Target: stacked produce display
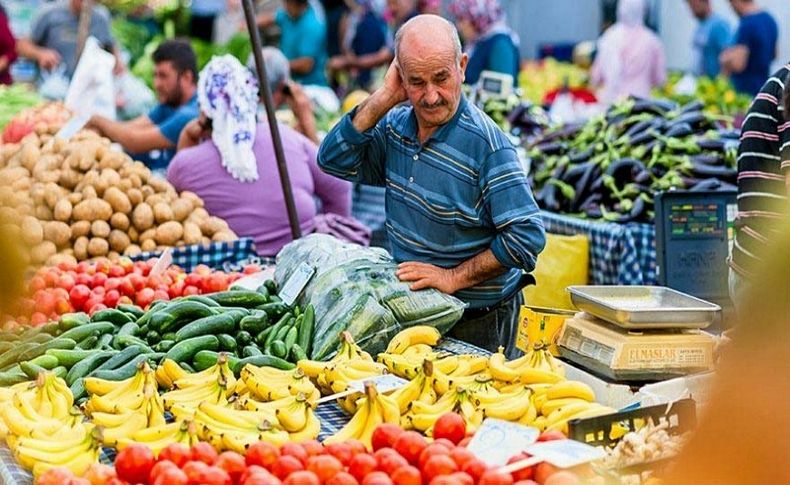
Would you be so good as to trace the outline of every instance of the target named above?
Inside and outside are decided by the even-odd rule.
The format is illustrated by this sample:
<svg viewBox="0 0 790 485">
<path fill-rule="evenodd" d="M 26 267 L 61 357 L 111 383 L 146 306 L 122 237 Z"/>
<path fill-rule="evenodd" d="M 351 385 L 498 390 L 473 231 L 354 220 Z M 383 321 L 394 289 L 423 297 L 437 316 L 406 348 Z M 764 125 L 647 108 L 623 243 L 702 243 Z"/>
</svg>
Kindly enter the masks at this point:
<svg viewBox="0 0 790 485">
<path fill-rule="evenodd" d="M 549 211 L 614 222 L 646 222 L 653 220 L 653 199 L 656 192 L 679 188 L 698 190 L 733 189 L 737 175 L 736 159 L 738 140 L 738 132 L 721 125 L 729 119 L 706 112 L 702 102 L 695 101 L 682 105 L 669 101 L 632 98 L 612 106 L 606 113 L 583 124 L 562 126 L 547 132 L 530 145 L 529 152 L 532 162 L 531 180 L 537 201 L 542 208 Z"/>
<path fill-rule="evenodd" d="M 23 138 L 32 133 L 43 135 L 47 134 L 51 135 L 57 132 L 71 117 L 71 112 L 61 103 L 54 102 L 50 103 L 35 103 L 30 107 L 14 113 L 4 124 L 2 135 L 2 142 L 8 144 L 19 143 Z M 13 145 L 5 145 L 3 149 L 4 156 L 9 151 L 14 149 Z"/>
<path fill-rule="evenodd" d="M 13 84 L 9 86 L 0 86 L 0 130 L 4 129 L 9 122 L 22 111 L 35 106 L 43 101 L 32 89 L 27 86 L 18 84 Z"/>
<path fill-rule="evenodd" d="M 524 98 L 534 104 L 540 105 L 545 103 L 547 95 L 561 88 L 577 89 L 586 88 L 589 78 L 589 73 L 584 69 L 571 63 L 558 61 L 552 58 L 547 58 L 538 62 L 528 62 L 520 72 L 518 78 L 518 84 Z"/>
<path fill-rule="evenodd" d="M 686 75 L 679 73 L 671 73 L 665 86 L 655 90 L 655 95 L 664 98 L 683 104 L 698 100 L 704 104 L 706 111 L 717 114 L 733 115 L 745 114 L 751 102 L 750 96 L 736 92 L 731 82 L 725 77 L 712 78 L 703 76 L 692 78 L 692 91 L 681 89 L 681 82 L 685 83 Z"/>
</svg>

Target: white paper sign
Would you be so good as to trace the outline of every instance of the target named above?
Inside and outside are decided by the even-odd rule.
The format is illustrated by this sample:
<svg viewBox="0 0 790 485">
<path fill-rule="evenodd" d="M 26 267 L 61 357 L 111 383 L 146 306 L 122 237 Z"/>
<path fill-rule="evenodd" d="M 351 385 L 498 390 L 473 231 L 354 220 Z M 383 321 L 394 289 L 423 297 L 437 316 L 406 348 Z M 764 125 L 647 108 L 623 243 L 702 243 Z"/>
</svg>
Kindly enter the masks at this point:
<svg viewBox="0 0 790 485">
<path fill-rule="evenodd" d="M 150 272 L 150 275 L 159 275 L 163 273 L 172 263 L 173 259 L 172 254 L 172 248 L 167 247 L 162 254 L 157 260 Z"/>
<path fill-rule="evenodd" d="M 289 306 L 293 305 L 309 281 L 315 273 L 315 269 L 306 263 L 302 262 L 284 284 L 278 295 L 281 300 Z"/>
<path fill-rule="evenodd" d="M 591 446 L 574 440 L 567 439 L 535 443 L 523 450 L 531 455 L 560 468 L 570 468 L 581 464 L 600 459 L 605 457 L 606 453 L 603 449 Z"/>
<path fill-rule="evenodd" d="M 392 374 L 386 374 L 378 376 L 349 382 L 347 389 L 359 392 L 364 392 L 364 387 L 366 382 L 372 382 L 375 386 L 377 391 L 381 393 L 385 393 L 405 386 L 409 381 L 406 380 Z"/>
<path fill-rule="evenodd" d="M 520 453 L 531 445 L 535 443 L 540 433 L 537 429 L 502 420 L 489 418 L 485 420 L 472 439 L 467 447 L 475 456 L 490 466 L 504 466 L 510 458 Z"/>
<path fill-rule="evenodd" d="M 61 129 L 56 133 L 55 137 L 63 139 L 68 140 L 72 137 L 78 132 L 86 125 L 90 118 L 89 116 L 83 115 L 77 115 L 69 119 L 67 123 L 63 125 Z"/>
</svg>

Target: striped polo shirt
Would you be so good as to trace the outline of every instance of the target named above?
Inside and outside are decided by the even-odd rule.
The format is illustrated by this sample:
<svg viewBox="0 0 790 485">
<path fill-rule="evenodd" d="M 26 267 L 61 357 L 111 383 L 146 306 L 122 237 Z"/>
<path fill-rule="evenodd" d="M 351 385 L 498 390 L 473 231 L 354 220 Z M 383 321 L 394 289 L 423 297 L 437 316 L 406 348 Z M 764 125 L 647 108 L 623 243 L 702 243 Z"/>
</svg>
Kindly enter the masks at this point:
<svg viewBox="0 0 790 485">
<path fill-rule="evenodd" d="M 523 285 L 524 273 L 534 270 L 537 257 L 545 245 L 544 228 L 523 167 L 506 135 L 479 109 L 462 98 L 453 119 L 438 129 L 424 144 L 419 142 L 416 118 L 410 106 L 395 108 L 367 132 L 359 133 L 351 123 L 356 110 L 351 111 L 329 133 L 319 148 L 318 163 L 327 172 L 343 179 L 386 187 L 385 203 L 387 236 L 396 262 L 419 261 L 446 268 L 452 268 L 490 248 L 498 261 L 509 270 L 501 275 L 455 294 L 473 308 L 488 307 L 513 296 Z"/>
<path fill-rule="evenodd" d="M 769 78 L 753 101 L 743 124 L 738 155 L 738 212 L 735 224 L 735 238 L 730 266 L 741 275 L 748 276 L 755 264 L 759 262 L 780 229 L 778 222 L 787 220 L 787 198 L 786 173 L 790 166 L 790 122 L 786 119 L 782 103 L 784 87 L 790 68 L 789 63 Z"/>
</svg>

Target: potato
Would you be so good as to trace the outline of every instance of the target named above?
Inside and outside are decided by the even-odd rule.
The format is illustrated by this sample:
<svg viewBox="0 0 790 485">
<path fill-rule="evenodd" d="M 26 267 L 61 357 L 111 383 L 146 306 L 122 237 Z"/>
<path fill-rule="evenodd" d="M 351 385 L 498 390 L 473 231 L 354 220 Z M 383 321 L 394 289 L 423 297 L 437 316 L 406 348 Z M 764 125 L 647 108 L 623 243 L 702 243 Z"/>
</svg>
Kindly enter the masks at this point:
<svg viewBox="0 0 790 485">
<path fill-rule="evenodd" d="M 196 207 L 188 217 L 188 219 L 193 220 L 198 223 L 203 220 L 208 219 L 210 216 L 208 212 L 202 207 Z"/>
<path fill-rule="evenodd" d="M 185 220 L 192 212 L 193 208 L 192 202 L 189 199 L 179 198 L 174 201 L 171 206 L 174 217 L 174 220 L 181 222 Z"/>
<path fill-rule="evenodd" d="M 132 245 L 127 246 L 123 253 L 126 256 L 134 256 L 142 252 L 141 247 L 135 244 L 130 244 Z"/>
<path fill-rule="evenodd" d="M 155 226 L 154 228 L 149 229 L 139 234 L 139 240 L 142 241 L 150 239 L 155 239 L 156 230 Z"/>
<path fill-rule="evenodd" d="M 210 238 L 204 236 L 204 237 L 201 238 L 201 245 L 205 246 L 211 244 L 211 242 L 212 242 Z"/>
<path fill-rule="evenodd" d="M 11 189 L 16 192 L 21 191 L 28 191 L 32 185 L 32 180 L 29 178 L 21 178 L 14 181 L 11 185 Z"/>
<path fill-rule="evenodd" d="M 154 214 L 152 209 L 147 203 L 141 203 L 136 206 L 132 214 L 132 221 L 134 225 L 138 230 L 143 231 L 152 227 L 154 223 Z"/>
<path fill-rule="evenodd" d="M 213 236 L 217 232 L 224 230 L 228 228 L 227 223 L 223 220 L 216 217 L 210 217 L 199 222 L 199 226 L 203 234 L 207 236 Z"/>
<path fill-rule="evenodd" d="M 43 221 L 47 221 L 52 220 L 54 216 L 52 211 L 49 207 L 45 206 L 36 206 L 34 215 L 38 220 Z"/>
<path fill-rule="evenodd" d="M 71 229 L 72 238 L 76 239 L 81 237 L 86 236 L 90 233 L 91 227 L 91 223 L 88 221 L 77 221 L 72 224 L 70 229 Z"/>
<path fill-rule="evenodd" d="M 179 223 L 171 220 L 170 222 L 166 222 L 156 228 L 156 233 L 155 238 L 157 243 L 167 246 L 173 246 L 183 235 L 183 226 Z"/>
<path fill-rule="evenodd" d="M 95 220 L 91 225 L 91 233 L 94 237 L 105 238 L 109 236 L 111 230 L 110 226 L 107 221 L 101 220 Z"/>
<path fill-rule="evenodd" d="M 109 151 L 100 159 L 99 166 L 101 168 L 111 168 L 117 170 L 121 168 L 128 160 L 128 156 L 121 152 L 115 151 Z"/>
<path fill-rule="evenodd" d="M 106 187 L 117 187 L 122 180 L 118 172 L 111 168 L 106 168 L 101 171 L 100 176 L 100 180 L 106 183 Z"/>
<path fill-rule="evenodd" d="M 56 266 L 62 263 L 72 264 L 76 264 L 77 262 L 76 258 L 70 254 L 60 253 L 56 253 L 46 260 L 46 266 Z"/>
<path fill-rule="evenodd" d="M 139 234 L 137 230 L 133 226 L 128 228 L 127 233 L 127 234 L 132 242 L 136 244 L 139 240 Z"/>
<path fill-rule="evenodd" d="M 21 235 L 24 243 L 30 246 L 34 246 L 40 244 L 44 238 L 44 234 L 42 226 L 36 218 L 29 216 L 25 216 L 21 222 Z"/>
<path fill-rule="evenodd" d="M 133 188 L 139 189 L 143 186 L 143 182 L 139 175 L 135 174 L 132 174 L 128 176 L 128 180 L 130 181 Z"/>
<path fill-rule="evenodd" d="M 196 223 L 190 222 L 183 222 L 183 239 L 186 244 L 190 245 L 194 244 L 198 244 L 201 242 L 202 234 L 199 227 Z"/>
<path fill-rule="evenodd" d="M 146 239 L 148 240 L 143 241 L 140 246 L 142 251 L 145 252 L 152 251 L 156 249 L 156 242 L 152 239 Z"/>
<path fill-rule="evenodd" d="M 132 206 L 136 207 L 138 205 L 143 202 L 143 197 L 142 193 L 139 189 L 133 188 L 125 192 L 130 201 Z"/>
<path fill-rule="evenodd" d="M 87 249 L 88 253 L 91 257 L 106 256 L 109 249 L 108 241 L 102 238 L 94 237 L 89 240 Z"/>
<path fill-rule="evenodd" d="M 48 184 L 45 186 L 44 199 L 47 207 L 53 210 L 55 206 L 61 198 L 60 195 L 60 191 L 57 185 L 53 184 Z"/>
<path fill-rule="evenodd" d="M 103 196 L 104 200 L 108 202 L 116 213 L 122 213 L 126 214 L 130 213 L 132 209 L 132 205 L 127 195 L 116 187 L 110 186 L 105 192 Z"/>
<path fill-rule="evenodd" d="M 9 207 L 0 207 L 0 223 L 9 223 L 20 224 L 18 212 L 13 209 Z M 48 210 L 46 207 L 43 208 Z"/>
<path fill-rule="evenodd" d="M 94 199 L 98 198 L 98 193 L 95 187 L 91 185 L 87 185 L 89 186 L 86 186 L 82 189 L 83 199 L 87 200 L 88 199 Z"/>
<path fill-rule="evenodd" d="M 239 238 L 231 231 L 227 230 L 222 230 L 215 233 L 212 237 L 212 241 L 218 242 L 233 241 Z"/>
<path fill-rule="evenodd" d="M 129 190 L 133 188 L 133 186 L 130 180 L 125 178 L 126 179 L 122 179 L 118 187 L 121 191 L 125 193 L 129 191 Z"/>
<path fill-rule="evenodd" d="M 115 229 L 111 231 L 111 232 L 108 238 L 109 245 L 112 250 L 121 253 L 125 252 L 124 251 L 131 243 L 129 236 L 125 232 Z"/>
<path fill-rule="evenodd" d="M 174 218 L 174 213 L 171 207 L 167 203 L 163 202 L 158 202 L 153 208 L 154 214 L 157 224 L 162 224 L 166 222 L 172 221 Z"/>
<path fill-rule="evenodd" d="M 50 257 L 54 255 L 57 251 L 55 244 L 49 241 L 44 241 L 39 244 L 33 247 L 30 252 L 31 261 L 35 264 L 42 264 L 47 261 Z"/>
<path fill-rule="evenodd" d="M 30 142 L 24 142 L 20 150 L 21 165 L 27 169 L 27 170 L 32 172 L 35 165 L 39 160 L 41 155 L 39 147 L 37 144 Z"/>
<path fill-rule="evenodd" d="M 128 216 L 123 213 L 117 212 L 112 215 L 110 222 L 110 226 L 115 229 L 126 231 L 129 227 L 130 222 Z"/>
<path fill-rule="evenodd" d="M 70 169 L 61 169 L 60 176 L 58 181 L 59 185 L 72 191 L 79 183 L 82 177 L 80 173 L 76 171 L 69 168 Z"/>
<path fill-rule="evenodd" d="M 201 208 L 205 206 L 201 198 L 194 193 L 189 191 L 181 191 L 181 197 L 191 200 L 195 208 Z"/>
<path fill-rule="evenodd" d="M 140 189 L 142 193 L 144 199 L 148 199 L 147 198 L 155 193 L 154 189 L 151 186 L 147 185 L 143 185 Z"/>
<path fill-rule="evenodd" d="M 53 215 L 55 220 L 63 222 L 68 222 L 71 217 L 73 208 L 71 202 L 67 199 L 62 199 L 57 202 L 53 211 Z"/>
<path fill-rule="evenodd" d="M 43 229 L 45 239 L 54 243 L 58 248 L 65 246 L 70 243 L 72 235 L 71 228 L 65 222 L 57 221 L 49 221 L 44 224 Z"/>
<path fill-rule="evenodd" d="M 107 201 L 100 199 L 87 199 L 77 204 L 73 209 L 72 215 L 75 220 L 80 220 L 93 221 L 97 220 L 108 221 L 113 214 L 113 210 L 111 206 Z"/>
<path fill-rule="evenodd" d="M 67 201 L 68 199 L 70 203 L 71 201 L 72 206 L 77 204 L 83 200 L 83 194 L 79 192 L 73 192 L 67 196 Z"/>
<path fill-rule="evenodd" d="M 171 189 L 172 189 L 172 185 L 169 184 L 166 180 L 159 177 L 152 177 L 148 179 L 148 184 L 153 188 L 155 192 L 160 193 L 164 193 Z"/>
</svg>

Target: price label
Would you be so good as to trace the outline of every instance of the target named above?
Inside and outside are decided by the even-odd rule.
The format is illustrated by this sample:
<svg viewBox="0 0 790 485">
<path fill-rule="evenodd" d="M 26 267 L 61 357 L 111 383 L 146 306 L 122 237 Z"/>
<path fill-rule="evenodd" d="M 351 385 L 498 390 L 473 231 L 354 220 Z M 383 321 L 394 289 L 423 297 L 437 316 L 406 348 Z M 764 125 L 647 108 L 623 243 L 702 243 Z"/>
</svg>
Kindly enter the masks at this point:
<svg viewBox="0 0 790 485">
<path fill-rule="evenodd" d="M 302 262 L 284 284 L 278 295 L 283 302 L 291 307 L 298 298 L 312 277 L 315 273 L 315 269 L 306 263 Z"/>
<path fill-rule="evenodd" d="M 510 458 L 518 454 L 537 441 L 539 434 L 537 429 L 498 419 L 486 419 L 477 431 L 467 447 L 475 456 L 490 466 L 504 466 Z"/>
<path fill-rule="evenodd" d="M 61 138 L 65 140 L 69 140 L 72 137 L 86 125 L 89 120 L 89 116 L 82 115 L 78 115 L 73 117 L 54 135 L 58 138 Z"/>
<path fill-rule="evenodd" d="M 385 393 L 405 386 L 409 381 L 406 380 L 391 374 L 386 374 L 378 376 L 349 382 L 348 389 L 359 392 L 364 392 L 364 387 L 366 382 L 371 382 L 375 385 L 378 392 Z"/>
<path fill-rule="evenodd" d="M 162 254 L 157 260 L 150 272 L 150 275 L 160 275 L 171 265 L 173 260 L 172 253 L 172 248 L 166 248 Z"/>
<path fill-rule="evenodd" d="M 603 449 L 591 446 L 574 440 L 567 439 L 565 440 L 558 440 L 541 442 L 535 443 L 525 449 L 526 452 L 533 456 L 560 468 L 570 468 L 581 464 L 600 459 L 605 457 L 606 453 Z"/>
</svg>

